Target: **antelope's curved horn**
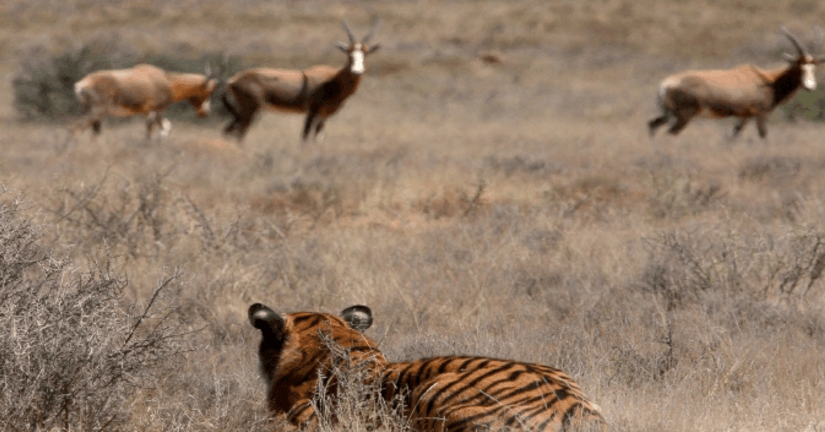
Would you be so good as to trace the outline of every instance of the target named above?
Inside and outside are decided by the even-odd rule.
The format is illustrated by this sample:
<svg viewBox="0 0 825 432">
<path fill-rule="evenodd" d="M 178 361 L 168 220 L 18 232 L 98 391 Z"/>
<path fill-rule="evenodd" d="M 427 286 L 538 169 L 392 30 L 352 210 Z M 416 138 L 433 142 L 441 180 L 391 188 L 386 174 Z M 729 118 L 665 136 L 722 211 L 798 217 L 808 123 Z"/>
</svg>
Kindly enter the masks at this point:
<svg viewBox="0 0 825 432">
<path fill-rule="evenodd" d="M 814 42 L 812 48 L 812 52 L 816 53 L 821 50 L 823 41 L 823 32 L 818 25 L 814 25 L 814 33 L 815 37 Z"/>
<path fill-rule="evenodd" d="M 797 49 L 799 56 L 803 56 L 807 54 L 805 50 L 802 46 L 799 40 L 783 25 L 780 30 L 785 34 L 795 47 Z"/>
<path fill-rule="evenodd" d="M 373 36 L 377 30 L 379 26 L 379 20 L 376 18 L 374 21 L 372 26 L 368 33 L 362 38 L 361 43 L 366 45 Z"/>
<path fill-rule="evenodd" d="M 213 69 L 211 62 L 207 61 L 204 68 L 204 84 L 208 83 L 212 80 L 220 81 L 219 79 L 221 72 L 220 70 Z"/>
<path fill-rule="evenodd" d="M 356 40 L 351 30 L 348 25 L 347 20 L 344 20 L 343 23 L 344 30 L 345 30 L 348 36 L 350 44 L 355 44 Z"/>
</svg>

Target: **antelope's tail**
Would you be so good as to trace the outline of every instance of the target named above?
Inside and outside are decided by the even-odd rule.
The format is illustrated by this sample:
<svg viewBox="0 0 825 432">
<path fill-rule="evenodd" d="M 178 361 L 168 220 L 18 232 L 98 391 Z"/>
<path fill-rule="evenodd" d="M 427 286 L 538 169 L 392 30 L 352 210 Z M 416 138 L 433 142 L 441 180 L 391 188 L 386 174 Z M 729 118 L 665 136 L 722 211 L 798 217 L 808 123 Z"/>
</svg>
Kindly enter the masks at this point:
<svg viewBox="0 0 825 432">
<path fill-rule="evenodd" d="M 226 110 L 233 116 L 236 121 L 240 119 L 240 115 L 237 108 L 235 107 L 229 99 L 229 90 L 227 86 L 227 90 L 221 96 L 221 100 Z"/>
<path fill-rule="evenodd" d="M 93 96 L 88 89 L 89 85 L 86 79 L 79 81 L 74 84 L 74 93 L 76 98 L 81 106 L 81 114 L 87 114 L 91 108 L 93 100 Z"/>
</svg>

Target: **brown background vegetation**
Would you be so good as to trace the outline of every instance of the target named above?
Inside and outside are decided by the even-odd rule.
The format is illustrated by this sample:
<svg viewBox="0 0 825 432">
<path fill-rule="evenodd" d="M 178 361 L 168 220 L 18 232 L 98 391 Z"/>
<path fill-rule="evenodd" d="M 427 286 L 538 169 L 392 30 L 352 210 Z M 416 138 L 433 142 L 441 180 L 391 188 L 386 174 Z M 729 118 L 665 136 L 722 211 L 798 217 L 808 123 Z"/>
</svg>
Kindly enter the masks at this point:
<svg viewBox="0 0 825 432">
<path fill-rule="evenodd" d="M 134 430 L 246 430 L 263 427 L 264 396 L 254 352 L 257 336 L 246 320 L 246 307 L 257 300 L 281 312 L 304 310 L 335 312 L 358 302 L 372 307 L 377 325 L 369 331 L 391 360 L 457 352 L 538 361 L 566 369 L 602 408 L 616 431 L 825 431 L 825 288 L 820 277 L 825 237 L 825 155 L 821 124 L 785 121 L 779 109 L 771 119 L 768 139 L 761 142 L 751 124 L 736 142 L 725 141 L 732 122 L 695 122 L 678 137 L 647 137 L 646 121 L 655 115 L 655 84 L 665 75 L 687 68 L 729 67 L 744 62 L 777 67 L 789 43 L 778 30 L 783 23 L 805 41 L 813 40 L 812 24 L 825 24 L 825 4 L 815 0 L 772 2 L 686 0 L 436 1 L 188 1 L 12 0 L 0 4 L 0 71 L 7 89 L 0 94 L 0 176 L 6 199 L 21 196 L 28 216 L 42 226 L 45 240 L 78 264 L 105 257 L 129 280 L 125 292 L 136 305 L 144 305 L 159 282 L 180 269 L 178 309 L 198 331 L 187 337 L 194 348 L 164 362 L 129 395 Z M 343 64 L 334 42 L 345 37 L 340 24 L 345 17 L 360 35 L 377 15 L 382 21 L 375 40 L 382 43 L 359 90 L 328 124 L 323 142 L 300 143 L 301 116 L 264 114 L 240 146 L 221 137 L 222 123 L 193 124 L 175 120 L 168 140 L 144 142 L 142 121 L 104 124 L 104 135 L 63 147 L 63 124 L 22 122 L 12 108 L 11 80 L 25 54 L 51 55 L 90 41 L 113 39 L 140 52 L 195 55 L 203 51 L 225 51 L 253 65 L 300 68 L 316 63 Z"/>
</svg>

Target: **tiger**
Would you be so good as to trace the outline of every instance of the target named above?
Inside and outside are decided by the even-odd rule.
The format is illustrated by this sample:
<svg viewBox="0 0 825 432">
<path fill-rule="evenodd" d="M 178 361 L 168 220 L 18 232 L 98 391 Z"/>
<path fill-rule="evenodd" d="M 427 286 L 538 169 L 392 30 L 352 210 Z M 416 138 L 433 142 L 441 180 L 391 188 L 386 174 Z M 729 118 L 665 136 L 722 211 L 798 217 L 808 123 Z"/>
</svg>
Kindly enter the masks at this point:
<svg viewBox="0 0 825 432">
<path fill-rule="evenodd" d="M 327 313 L 301 312 L 282 315 L 259 303 L 249 306 L 248 317 L 251 325 L 260 331 L 262 336 L 258 352 L 260 371 L 266 384 L 268 408 L 272 416 L 280 416 L 299 428 L 306 430 L 318 430 L 318 421 L 315 400 L 318 388 L 324 388 L 328 395 L 335 390 L 335 385 L 318 386 L 320 382 L 338 362 L 335 347 L 339 347 L 351 364 L 366 365 L 368 378 L 376 387 L 385 401 L 403 405 L 402 411 L 414 430 L 419 432 L 520 431 L 538 431 L 559 432 L 585 430 L 605 431 L 606 423 L 600 407 L 586 397 L 576 382 L 563 371 L 546 365 L 485 357 L 463 356 L 446 356 L 425 358 L 406 362 L 389 362 L 380 351 L 374 341 L 362 333 L 373 324 L 372 312 L 368 306 L 358 305 L 347 307 L 337 316 Z"/>
</svg>

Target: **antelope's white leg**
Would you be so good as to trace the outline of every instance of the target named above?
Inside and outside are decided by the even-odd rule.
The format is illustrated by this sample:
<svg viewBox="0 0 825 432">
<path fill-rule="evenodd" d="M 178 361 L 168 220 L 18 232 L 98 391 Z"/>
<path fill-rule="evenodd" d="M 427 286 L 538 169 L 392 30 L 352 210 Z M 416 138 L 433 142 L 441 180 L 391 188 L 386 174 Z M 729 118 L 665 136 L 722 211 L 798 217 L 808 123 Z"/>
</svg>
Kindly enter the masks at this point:
<svg viewBox="0 0 825 432">
<path fill-rule="evenodd" d="M 161 138 L 165 138 L 170 134 L 171 130 L 171 123 L 168 119 L 164 118 L 162 118 L 160 124 L 161 122 L 161 129 L 160 134 Z"/>
</svg>

